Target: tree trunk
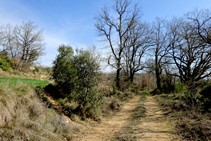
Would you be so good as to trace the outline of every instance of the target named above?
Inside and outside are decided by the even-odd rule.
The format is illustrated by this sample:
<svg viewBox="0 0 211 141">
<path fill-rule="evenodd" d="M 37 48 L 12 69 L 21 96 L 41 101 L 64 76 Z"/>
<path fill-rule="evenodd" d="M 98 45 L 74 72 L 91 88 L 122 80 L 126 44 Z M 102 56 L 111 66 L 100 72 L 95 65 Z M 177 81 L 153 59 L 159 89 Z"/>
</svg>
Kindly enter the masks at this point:
<svg viewBox="0 0 211 141">
<path fill-rule="evenodd" d="M 120 76 L 119 78 L 120 74 L 120 69 L 117 69 L 116 80 L 116 86 L 118 89 L 119 91 L 120 89 Z"/>
<path fill-rule="evenodd" d="M 160 69 L 158 65 L 158 55 L 155 55 L 155 68 L 156 78 L 157 88 L 160 89 L 161 89 L 161 82 L 160 73 Z"/>
<path fill-rule="evenodd" d="M 134 83 L 133 82 L 134 77 L 134 73 L 132 71 L 130 74 L 130 84 Z"/>
<path fill-rule="evenodd" d="M 158 67 L 157 66 L 155 72 L 156 70 L 156 78 L 157 88 L 160 89 L 161 89 L 161 83 L 160 72 Z"/>
</svg>

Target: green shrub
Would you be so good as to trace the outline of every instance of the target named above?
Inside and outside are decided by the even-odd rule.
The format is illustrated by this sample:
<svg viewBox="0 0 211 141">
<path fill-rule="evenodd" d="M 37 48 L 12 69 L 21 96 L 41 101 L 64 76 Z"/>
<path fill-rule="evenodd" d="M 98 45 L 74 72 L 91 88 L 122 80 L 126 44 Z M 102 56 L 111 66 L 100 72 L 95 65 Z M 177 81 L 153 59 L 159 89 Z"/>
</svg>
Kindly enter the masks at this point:
<svg viewBox="0 0 211 141">
<path fill-rule="evenodd" d="M 145 96 L 146 96 L 150 95 L 146 92 L 143 92 L 144 97 Z"/>
<path fill-rule="evenodd" d="M 39 67 L 35 67 L 34 71 L 38 73 L 39 73 L 40 70 Z"/>
<path fill-rule="evenodd" d="M 47 67 L 46 70 L 49 75 L 51 72 L 51 68 L 49 67 Z"/>
<path fill-rule="evenodd" d="M 173 76 L 167 75 L 161 75 L 161 84 L 162 90 L 160 90 L 161 93 L 159 94 L 164 93 L 172 93 L 175 89 L 175 84 L 172 82 L 174 82 L 173 79 L 174 79 Z"/>
<path fill-rule="evenodd" d="M 78 103 L 81 110 L 81 114 L 83 117 L 83 119 L 86 119 L 86 115 L 92 116 L 97 115 L 98 108 L 99 108 L 102 97 L 102 96 L 98 94 L 94 87 L 96 87 L 98 83 L 99 79 L 99 71 L 100 67 L 94 56 L 88 51 L 76 49 L 76 53 L 74 56 L 74 52 L 73 49 L 69 46 L 62 45 L 58 48 L 59 53 L 56 59 L 53 63 L 54 63 L 53 72 L 52 76 L 55 81 L 62 91 L 62 92 L 67 94 L 67 95 L 70 100 L 73 99 Z"/>
<path fill-rule="evenodd" d="M 0 69 L 1 67 L 3 71 L 7 71 L 13 64 L 9 59 L 10 58 L 6 57 L 0 56 Z"/>
<path fill-rule="evenodd" d="M 74 53 L 71 47 L 70 46 L 61 45 L 58 49 L 59 55 L 58 53 L 56 60 L 52 63 L 54 64 L 52 77 L 55 81 L 60 87 L 64 93 L 71 93 L 71 92 L 74 88 L 74 83 L 77 78 L 77 72 L 76 68 L 73 67 L 73 57 Z"/>
<path fill-rule="evenodd" d="M 138 91 L 138 87 L 136 85 L 132 84 L 131 83 L 130 88 L 131 92 L 137 92 Z"/>
<path fill-rule="evenodd" d="M 186 89 L 185 85 L 181 82 L 180 82 L 176 85 L 175 90 L 176 92 L 181 93 L 179 92 L 184 92 Z"/>
</svg>

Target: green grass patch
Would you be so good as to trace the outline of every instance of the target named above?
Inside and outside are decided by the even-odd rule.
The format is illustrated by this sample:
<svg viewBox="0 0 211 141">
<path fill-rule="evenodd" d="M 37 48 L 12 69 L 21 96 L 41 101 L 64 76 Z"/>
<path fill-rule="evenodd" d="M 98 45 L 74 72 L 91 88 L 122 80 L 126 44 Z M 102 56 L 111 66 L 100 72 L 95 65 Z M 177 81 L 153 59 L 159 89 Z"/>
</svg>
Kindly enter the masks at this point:
<svg viewBox="0 0 211 141">
<path fill-rule="evenodd" d="M 28 85 L 32 85 L 31 86 L 44 88 L 45 87 L 49 84 L 49 82 L 45 80 L 46 81 L 40 80 L 27 79 L 13 78 L 0 77 L 0 83 L 8 83 L 10 86 L 17 85 L 17 83 L 21 83 L 19 82 L 24 83 Z"/>
<path fill-rule="evenodd" d="M 146 92 L 143 92 L 144 97 L 145 96 L 148 96 L 150 94 Z"/>
</svg>

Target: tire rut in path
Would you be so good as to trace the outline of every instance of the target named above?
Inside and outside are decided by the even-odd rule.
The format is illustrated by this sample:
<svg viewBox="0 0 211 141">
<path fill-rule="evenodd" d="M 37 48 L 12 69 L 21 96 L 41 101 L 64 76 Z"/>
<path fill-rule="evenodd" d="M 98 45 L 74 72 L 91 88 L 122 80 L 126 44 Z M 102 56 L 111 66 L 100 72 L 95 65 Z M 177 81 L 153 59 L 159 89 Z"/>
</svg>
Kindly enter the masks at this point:
<svg viewBox="0 0 211 141">
<path fill-rule="evenodd" d="M 158 104 L 154 97 L 150 96 L 147 96 L 147 98 L 144 104 L 144 106 L 146 109 L 146 116 L 145 118 L 140 121 L 142 121 L 140 125 L 138 126 L 140 131 L 142 132 L 142 136 L 140 140 L 143 141 L 169 141 L 174 140 L 172 141 L 179 140 L 180 140 L 178 136 L 175 134 L 174 133 L 170 123 L 169 122 L 165 117 L 161 107 Z"/>
<path fill-rule="evenodd" d="M 83 139 L 80 140 L 83 141 L 108 141 L 112 140 L 116 133 L 120 132 L 122 129 L 128 122 L 128 120 L 133 111 L 137 106 L 140 98 L 142 96 L 136 96 L 132 99 L 122 107 L 122 108 L 116 115 L 112 116 L 109 120 L 105 121 L 101 121 L 103 122 L 97 127 L 96 127 L 91 131 L 89 131 Z"/>
</svg>

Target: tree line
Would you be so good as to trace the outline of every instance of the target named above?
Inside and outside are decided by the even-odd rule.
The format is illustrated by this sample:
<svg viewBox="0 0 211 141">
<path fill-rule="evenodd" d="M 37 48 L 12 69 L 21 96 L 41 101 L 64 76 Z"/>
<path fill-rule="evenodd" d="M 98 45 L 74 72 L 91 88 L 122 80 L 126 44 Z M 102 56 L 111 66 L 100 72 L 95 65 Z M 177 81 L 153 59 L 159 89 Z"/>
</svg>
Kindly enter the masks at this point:
<svg viewBox="0 0 211 141">
<path fill-rule="evenodd" d="M 130 85 L 133 81 L 134 74 L 139 71 L 149 67 L 147 57 L 150 56 L 154 60 L 151 66 L 155 72 L 156 76 L 157 88 L 161 90 L 161 74 L 166 74 L 178 77 L 182 83 L 184 83 L 189 92 L 191 99 L 190 103 L 194 105 L 196 98 L 196 92 L 195 88 L 197 82 L 209 76 L 210 76 L 211 60 L 211 10 L 207 9 L 195 9 L 192 11 L 187 13 L 180 17 L 175 17 L 170 20 L 160 18 L 156 18 L 153 23 L 148 23 L 141 21 L 142 12 L 139 4 L 132 4 L 132 2 L 128 0 L 115 0 L 115 4 L 111 8 L 105 7 L 100 11 L 96 17 L 96 21 L 95 26 L 99 35 L 105 38 L 112 52 L 108 59 L 108 64 L 116 70 L 116 85 L 118 89 L 121 89 L 120 80 L 120 75 L 123 74 L 126 76 L 124 81 L 128 81 Z"/>
</svg>

